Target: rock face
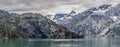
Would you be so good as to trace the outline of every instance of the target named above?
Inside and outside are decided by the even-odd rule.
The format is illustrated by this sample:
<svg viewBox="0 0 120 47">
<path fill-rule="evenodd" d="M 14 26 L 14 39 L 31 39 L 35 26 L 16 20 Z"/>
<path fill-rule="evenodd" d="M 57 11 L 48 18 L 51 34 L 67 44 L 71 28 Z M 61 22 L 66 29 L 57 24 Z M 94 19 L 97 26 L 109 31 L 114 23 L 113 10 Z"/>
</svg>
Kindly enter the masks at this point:
<svg viewBox="0 0 120 47">
<path fill-rule="evenodd" d="M 2 10 L 0 10 L 0 19 L 5 18 L 7 18 L 9 16 L 9 12 Z"/>
<path fill-rule="evenodd" d="M 3 18 L 4 19 L 0 19 L 5 21 L 4 22 L 3 24 L 0 24 L 2 28 L 0 29 L 0 35 L 1 37 L 0 38 L 15 38 L 13 37 L 18 38 L 47 38 L 62 39 L 69 39 L 76 38 L 80 38 L 79 35 L 75 34 L 76 33 L 71 32 L 66 28 L 61 25 L 59 25 L 49 19 L 46 18 L 40 14 L 36 14 L 30 13 L 18 14 L 13 13 L 9 14 L 9 16 L 10 17 L 7 17 L 7 20 Z M 8 29 L 10 30 L 4 30 L 3 28 Z M 8 16 L 7 14 L 3 16 Z M 2 27 L 3 26 L 5 27 Z M 11 28 L 8 28 L 9 27 Z M 4 31 L 1 31 L 2 30 Z"/>
<path fill-rule="evenodd" d="M 103 4 L 105 5 L 101 5 L 100 7 L 94 7 L 87 10 L 81 13 L 74 15 L 70 15 L 72 16 L 67 17 L 63 20 L 64 19 L 60 19 L 54 22 L 57 22 L 55 23 L 62 25 L 66 27 L 70 30 L 80 35 L 83 35 L 87 37 L 115 37 L 120 38 L 120 34 L 117 33 L 119 32 L 118 29 L 120 28 L 118 28 L 116 26 L 120 27 L 118 26 L 120 22 L 120 4 L 119 4 L 115 6 L 107 4 Z M 117 28 L 117 32 L 116 30 L 114 30 Z M 114 29 L 115 26 L 116 28 Z"/>
<path fill-rule="evenodd" d="M 39 14 L 25 13 L 27 14 L 22 14 L 21 16 L 21 20 L 19 25 L 22 30 L 26 33 L 27 33 L 27 35 L 23 37 L 31 37 L 35 38 L 33 37 L 38 38 L 62 38 L 60 39 L 65 38 L 79 38 L 79 36 L 77 34 L 73 33 L 68 30 L 66 30 L 68 29 L 60 25 L 58 25 L 54 22 L 46 18 Z"/>
</svg>

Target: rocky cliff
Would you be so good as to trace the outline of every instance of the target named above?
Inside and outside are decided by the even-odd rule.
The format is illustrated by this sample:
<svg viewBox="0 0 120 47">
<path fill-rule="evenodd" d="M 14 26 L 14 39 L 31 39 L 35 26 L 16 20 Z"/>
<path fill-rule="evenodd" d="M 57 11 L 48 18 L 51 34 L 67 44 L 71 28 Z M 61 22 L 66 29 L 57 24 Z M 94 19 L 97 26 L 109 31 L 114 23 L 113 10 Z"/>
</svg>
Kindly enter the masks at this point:
<svg viewBox="0 0 120 47">
<path fill-rule="evenodd" d="M 20 14 L 10 13 L 10 14 L 6 11 L 0 10 L 0 15 L 2 19 L 0 19 L 0 23 L 1 21 L 0 26 L 0 38 L 47 38 L 62 39 L 67 39 L 76 38 L 80 38 L 80 36 L 70 31 L 66 28 L 61 25 L 59 25 L 49 19 L 46 18 L 40 14 L 34 13 L 36 14 L 30 13 L 26 13 Z"/>
</svg>

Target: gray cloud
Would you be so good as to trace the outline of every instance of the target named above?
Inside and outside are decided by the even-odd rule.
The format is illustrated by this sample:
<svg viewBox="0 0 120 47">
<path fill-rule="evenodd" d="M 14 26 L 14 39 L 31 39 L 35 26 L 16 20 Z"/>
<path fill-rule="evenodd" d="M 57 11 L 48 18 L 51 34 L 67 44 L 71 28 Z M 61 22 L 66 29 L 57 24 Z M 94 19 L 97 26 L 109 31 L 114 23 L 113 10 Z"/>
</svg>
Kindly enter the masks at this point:
<svg viewBox="0 0 120 47">
<path fill-rule="evenodd" d="M 67 13 L 68 12 L 69 14 L 69 11 L 74 10 L 78 11 L 79 12 L 80 12 L 88 8 L 97 6 L 108 3 L 108 4 L 119 3 L 120 3 L 120 0 L 0 0 L 0 9 L 6 10 L 12 12 L 38 12 L 46 14 L 48 14 L 53 13 L 51 14 L 60 13 Z"/>
</svg>

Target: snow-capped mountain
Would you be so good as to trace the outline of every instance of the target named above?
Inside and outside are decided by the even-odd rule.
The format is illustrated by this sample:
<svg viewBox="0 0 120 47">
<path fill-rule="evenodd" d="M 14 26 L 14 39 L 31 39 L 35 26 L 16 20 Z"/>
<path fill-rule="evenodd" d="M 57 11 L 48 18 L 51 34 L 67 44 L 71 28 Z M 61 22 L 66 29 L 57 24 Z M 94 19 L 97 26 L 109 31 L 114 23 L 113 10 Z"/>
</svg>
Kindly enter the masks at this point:
<svg viewBox="0 0 120 47">
<path fill-rule="evenodd" d="M 49 19 L 45 17 L 41 14 L 35 13 L 24 13 L 22 14 L 10 13 L 4 10 L 0 10 L 0 39 L 5 38 L 50 38 L 59 39 L 57 38 L 62 39 L 68 39 L 75 38 L 73 39 L 78 38 L 84 38 L 75 33 L 68 30 L 68 29 L 61 25 L 56 24 L 56 23 Z"/>
<path fill-rule="evenodd" d="M 69 19 L 74 16 L 78 14 L 77 12 L 73 11 L 69 12 L 71 13 L 60 13 L 53 15 L 48 15 L 44 16 L 52 20 L 57 22 L 58 21 L 62 21 L 68 19 Z"/>
<path fill-rule="evenodd" d="M 77 13 L 74 11 L 73 10 L 70 14 L 64 15 L 60 16 L 62 15 L 56 15 L 61 17 L 57 18 L 55 18 L 54 21 L 58 24 L 63 25 L 69 29 L 70 30 L 80 35 L 85 35 L 87 37 L 118 37 L 116 38 L 120 37 L 119 31 L 120 33 L 119 27 L 118 29 L 120 22 L 120 4 L 116 5 L 105 4 L 103 5 L 102 5 L 98 7 L 94 7 L 87 10 L 81 13 Z M 117 31 L 115 30 L 117 27 Z"/>
</svg>

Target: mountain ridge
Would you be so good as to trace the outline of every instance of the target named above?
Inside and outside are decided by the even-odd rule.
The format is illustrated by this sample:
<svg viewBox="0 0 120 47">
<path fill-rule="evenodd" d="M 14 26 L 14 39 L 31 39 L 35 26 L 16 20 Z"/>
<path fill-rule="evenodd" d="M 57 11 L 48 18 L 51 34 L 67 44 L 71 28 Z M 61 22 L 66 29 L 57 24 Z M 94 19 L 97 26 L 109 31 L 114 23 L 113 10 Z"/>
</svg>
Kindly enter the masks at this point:
<svg viewBox="0 0 120 47">
<path fill-rule="evenodd" d="M 70 30 L 80 35 L 83 35 L 87 37 L 101 37 L 99 36 L 106 37 L 113 37 L 114 38 L 115 37 L 120 38 L 118 34 L 114 33 L 114 35 L 109 35 L 108 31 L 109 32 L 111 32 L 109 28 L 111 28 L 115 26 L 117 24 L 119 24 L 120 17 L 119 19 L 120 15 L 120 11 L 119 7 L 120 9 L 120 4 L 119 4 L 115 6 L 114 6 L 110 4 L 104 4 L 98 7 L 94 7 L 84 11 L 85 12 L 79 13 L 75 15 L 69 19 L 65 18 L 67 19 L 61 20 L 63 19 L 59 20 L 55 21 L 56 23 L 64 26 Z M 115 32 L 117 32 L 116 30 Z"/>
<path fill-rule="evenodd" d="M 47 38 L 51 39 L 49 38 L 60 39 L 70 39 L 75 38 L 73 39 L 80 38 L 80 36 L 75 33 L 74 33 L 70 31 L 66 28 L 64 26 L 56 24 L 56 23 L 40 14 L 36 13 L 24 13 L 22 14 L 10 13 L 6 11 L 2 11 L 4 10 L 0 11 L 0 15 L 2 19 L 0 19 L 0 39 L 4 39 L 15 38 L 39 38 L 43 39 L 43 38 L 47 39 Z M 3 17 L 6 16 L 8 17 Z M 7 12 L 7 16 L 6 14 Z"/>
</svg>

